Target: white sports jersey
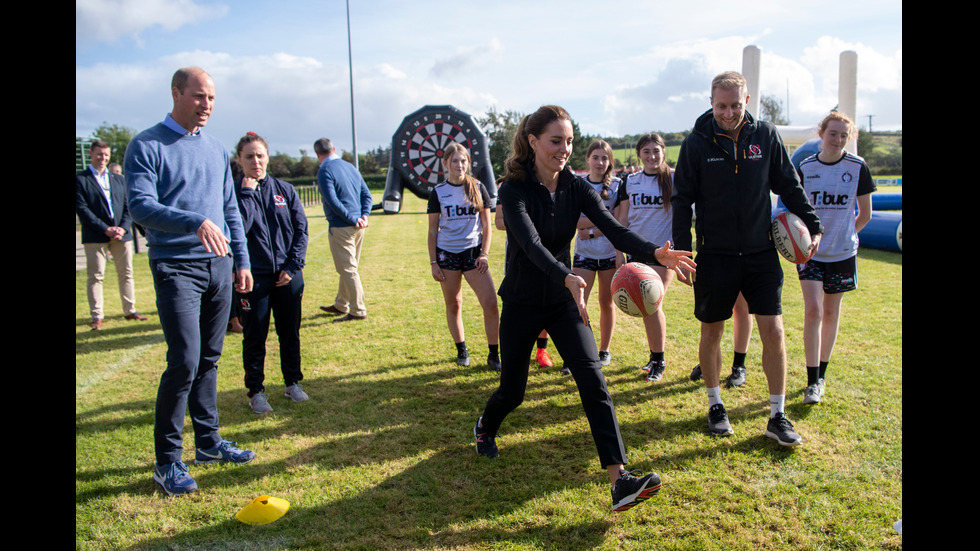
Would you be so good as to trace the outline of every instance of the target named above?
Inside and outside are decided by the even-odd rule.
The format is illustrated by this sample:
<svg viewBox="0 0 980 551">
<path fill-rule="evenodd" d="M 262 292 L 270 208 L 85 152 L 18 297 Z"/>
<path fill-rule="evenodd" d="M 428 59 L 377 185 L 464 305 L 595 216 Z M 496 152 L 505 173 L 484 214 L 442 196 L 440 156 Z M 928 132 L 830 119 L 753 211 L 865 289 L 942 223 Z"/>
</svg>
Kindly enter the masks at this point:
<svg viewBox="0 0 980 551">
<path fill-rule="evenodd" d="M 440 213 L 439 229 L 436 247 L 454 253 L 459 253 L 477 246 L 481 243 L 482 230 L 479 217 L 479 211 L 471 205 L 466 198 L 463 186 L 451 184 L 447 181 L 436 185 L 430 194 L 427 210 L 429 214 Z M 479 182 L 479 188 L 485 208 L 490 208 L 490 197 L 483 184 Z"/>
<path fill-rule="evenodd" d="M 840 161 L 830 164 L 820 161 L 817 155 L 812 155 L 801 162 L 799 170 L 800 177 L 807 196 L 824 227 L 824 232 L 818 250 L 813 259 L 823 262 L 835 262 L 847 259 L 856 255 L 859 243 L 856 227 L 855 205 L 857 196 L 874 192 L 876 188 L 869 170 L 863 159 L 846 151 Z"/>
<path fill-rule="evenodd" d="M 616 253 L 614 247 L 605 236 L 599 236 L 592 239 L 586 239 L 576 238 L 574 254 L 593 259 L 606 259 L 614 257 Z M 617 200 L 617 195 L 621 180 L 617 178 L 612 177 L 609 187 L 609 198 L 602 201 L 611 214 Z M 592 186 L 601 198 L 602 188 L 602 184 L 593 182 L 586 177 L 584 180 Z M 586 217 L 583 213 L 582 218 Z"/>
<path fill-rule="evenodd" d="M 657 176 L 647 174 L 641 171 L 628 176 L 626 182 L 621 186 L 616 202 L 628 201 L 629 208 L 628 212 L 627 225 L 630 229 L 660 247 L 668 241 L 673 242 L 672 235 L 672 213 L 666 209 Z"/>
</svg>

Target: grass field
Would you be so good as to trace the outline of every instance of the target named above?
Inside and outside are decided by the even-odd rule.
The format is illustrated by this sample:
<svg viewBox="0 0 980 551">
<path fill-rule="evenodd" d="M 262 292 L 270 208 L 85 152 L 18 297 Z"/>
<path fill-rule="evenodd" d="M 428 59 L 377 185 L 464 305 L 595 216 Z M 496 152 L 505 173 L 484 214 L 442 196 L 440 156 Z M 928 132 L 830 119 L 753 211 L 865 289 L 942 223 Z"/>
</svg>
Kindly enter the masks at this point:
<svg viewBox="0 0 980 551">
<path fill-rule="evenodd" d="M 698 325 L 693 318 L 693 290 L 674 282 L 663 304 L 668 319 L 667 370 L 661 383 L 646 383 L 639 368 L 648 357 L 641 320 L 620 316 L 612 344 L 613 364 L 604 369 L 633 469 L 658 472 L 665 482 L 659 495 L 626 513 L 611 513 L 607 475 L 600 467 L 573 381 L 554 369 L 531 368 L 526 401 L 501 426 L 499 459 L 491 461 L 475 455 L 471 429 L 498 379 L 482 362 L 485 343 L 476 297 L 466 288 L 464 314 L 473 366 L 456 367 L 439 286 L 429 276 L 424 201 L 408 195 L 401 215 L 372 217 L 364 247 L 361 272 L 370 314 L 365 322 L 332 324 L 317 306 L 331 303 L 337 284 L 327 242 L 327 226 L 319 207 L 311 207 L 303 333 L 304 385 L 312 400 L 295 405 L 284 398 L 275 336 L 270 334 L 266 384 L 275 411 L 260 418 L 250 411 L 242 381 L 241 336 L 228 334 L 219 370 L 218 401 L 223 436 L 257 452 L 257 460 L 245 466 L 193 466 L 192 427 L 186 422 L 184 458 L 202 490 L 182 498 L 167 497 L 151 479 L 154 402 L 166 350 L 154 305 L 153 288 L 145 253 L 135 259 L 138 308 L 151 319 L 142 323 L 123 321 L 114 276 L 106 277 L 107 318 L 104 331 L 89 332 L 84 271 L 76 272 L 76 549 L 461 549 L 465 550 L 610 549 L 902 549 L 902 539 L 891 527 L 902 515 L 902 254 L 862 249 L 858 256 L 861 289 L 847 295 L 838 343 L 829 369 L 825 403 L 803 407 L 802 299 L 792 265 L 785 263 L 784 317 L 789 365 L 786 411 L 805 441 L 798 449 L 784 449 L 762 435 L 769 408 L 757 333 L 749 349 L 747 386 L 722 391 L 736 435 L 721 440 L 707 435 L 705 388 L 686 377 L 697 360 Z M 263 493 L 289 500 L 292 508 L 280 521 L 264 526 L 247 526 L 234 519 L 235 512 Z M 495 231 L 491 262 L 497 284 L 502 276 L 503 236 Z M 730 329 L 722 353 L 730 365 Z"/>
</svg>

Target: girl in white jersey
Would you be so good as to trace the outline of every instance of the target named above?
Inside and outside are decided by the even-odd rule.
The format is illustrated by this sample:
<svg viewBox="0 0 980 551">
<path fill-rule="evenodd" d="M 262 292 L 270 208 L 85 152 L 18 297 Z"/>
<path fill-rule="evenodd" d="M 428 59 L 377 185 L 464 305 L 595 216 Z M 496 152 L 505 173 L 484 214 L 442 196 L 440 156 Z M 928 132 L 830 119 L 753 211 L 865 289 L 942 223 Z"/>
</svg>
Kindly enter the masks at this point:
<svg viewBox="0 0 980 551">
<path fill-rule="evenodd" d="M 635 149 L 643 167 L 643 171 L 629 175 L 620 186 L 615 209 L 616 217 L 623 225 L 654 243 L 672 242 L 672 215 L 670 208 L 672 189 L 672 170 L 666 162 L 666 146 L 662 137 L 655 133 L 648 133 L 639 138 Z M 660 381 L 665 370 L 664 354 L 666 338 L 666 320 L 662 307 L 654 314 L 643 318 L 650 354 L 650 361 L 640 369 L 647 372 L 646 380 L 652 382 Z M 665 294 L 673 276 L 673 272 L 660 264 L 650 265 L 662 278 Z"/>
<path fill-rule="evenodd" d="M 600 332 L 599 357 L 601 365 L 609 365 L 611 360 L 609 349 L 615 322 L 615 310 L 612 299 L 611 284 L 615 271 L 622 263 L 622 257 L 597 227 L 583 214 L 579 219 L 572 272 L 583 278 L 587 284 L 584 292 L 586 304 L 597 275 L 599 282 Z M 613 154 L 611 146 L 604 140 L 598 139 L 593 141 L 587 149 L 586 158 L 589 174 L 586 180 L 600 196 L 609 212 L 613 212 L 618 191 L 621 181 L 613 176 Z"/>
<path fill-rule="evenodd" d="M 827 366 L 837 337 L 843 293 L 857 288 L 856 256 L 858 245 L 858 233 L 871 218 L 871 194 L 876 188 L 868 168 L 863 159 L 844 150 L 845 144 L 856 134 L 854 123 L 840 112 L 832 112 L 819 124 L 819 136 L 822 141 L 822 151 L 802 161 L 799 168 L 800 177 L 807 195 L 825 229 L 819 248 L 811 259 L 798 267 L 805 309 L 804 342 L 808 380 L 804 395 L 804 404 L 820 403 L 824 394 L 824 383 Z"/>
<path fill-rule="evenodd" d="M 483 184 L 470 174 L 471 158 L 468 150 L 462 144 L 454 143 L 445 149 L 442 159 L 448 168 L 448 181 L 436 185 L 431 192 L 427 209 L 429 221 L 428 248 L 432 275 L 441 285 L 446 305 L 446 316 L 449 329 L 457 348 L 457 365 L 469 366 L 469 353 L 466 346 L 461 312 L 462 306 L 462 281 L 464 277 L 476 295 L 483 310 L 484 325 L 489 349 L 487 364 L 496 371 L 500 371 L 498 344 L 499 324 L 499 313 L 496 294 L 488 263 L 488 254 L 491 242 L 490 219 L 490 198 Z"/>
</svg>

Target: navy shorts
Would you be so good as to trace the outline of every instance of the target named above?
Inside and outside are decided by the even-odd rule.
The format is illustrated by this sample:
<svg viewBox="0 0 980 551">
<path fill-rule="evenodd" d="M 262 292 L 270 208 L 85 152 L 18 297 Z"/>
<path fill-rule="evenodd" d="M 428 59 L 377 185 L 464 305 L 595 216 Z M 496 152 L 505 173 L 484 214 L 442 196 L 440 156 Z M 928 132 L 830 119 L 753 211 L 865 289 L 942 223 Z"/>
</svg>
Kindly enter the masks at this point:
<svg viewBox="0 0 980 551">
<path fill-rule="evenodd" d="M 451 252 L 438 248 L 436 250 L 436 255 L 437 263 L 440 268 L 445 270 L 466 272 L 476 268 L 476 261 L 481 254 L 482 244 L 476 246 L 458 253 Z"/>
<path fill-rule="evenodd" d="M 820 262 L 812 259 L 801 265 L 797 265 L 799 280 L 819 281 L 823 283 L 823 289 L 826 294 L 832 294 L 856 290 L 857 282 L 856 256 L 841 261 L 833 262 Z"/>
<path fill-rule="evenodd" d="M 732 315 L 732 309 L 740 292 L 745 298 L 751 314 L 764 315 L 781 315 L 781 294 L 783 282 L 783 274 L 777 251 L 773 248 L 763 252 L 739 256 L 705 253 L 701 253 L 696 256 L 697 270 L 694 286 L 695 302 L 695 317 L 701 322 L 712 323 L 729 319 Z"/>
<path fill-rule="evenodd" d="M 616 267 L 616 258 L 614 257 L 603 259 L 595 259 L 576 254 L 573 260 L 573 268 L 579 268 L 594 272 L 610 270 L 614 270 Z"/>
</svg>

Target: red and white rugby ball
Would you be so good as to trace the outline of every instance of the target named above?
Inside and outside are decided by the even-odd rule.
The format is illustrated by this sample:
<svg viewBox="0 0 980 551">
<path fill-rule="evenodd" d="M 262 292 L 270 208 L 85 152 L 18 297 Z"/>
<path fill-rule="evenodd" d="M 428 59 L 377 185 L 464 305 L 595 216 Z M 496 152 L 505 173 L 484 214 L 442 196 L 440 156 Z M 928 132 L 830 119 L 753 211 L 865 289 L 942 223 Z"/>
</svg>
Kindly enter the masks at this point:
<svg viewBox="0 0 980 551">
<path fill-rule="evenodd" d="M 644 264 L 632 262 L 623 265 L 616 272 L 611 284 L 612 299 L 619 309 L 630 316 L 643 317 L 653 314 L 660 308 L 664 294 L 663 281 L 654 269 Z"/>
<path fill-rule="evenodd" d="M 783 257 L 796 264 L 802 264 L 809 260 L 812 255 L 810 250 L 811 240 L 810 234 L 804 223 L 799 217 L 792 213 L 785 211 L 776 215 L 772 221 L 771 230 L 772 238 L 776 248 Z"/>
</svg>

